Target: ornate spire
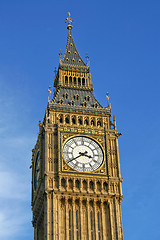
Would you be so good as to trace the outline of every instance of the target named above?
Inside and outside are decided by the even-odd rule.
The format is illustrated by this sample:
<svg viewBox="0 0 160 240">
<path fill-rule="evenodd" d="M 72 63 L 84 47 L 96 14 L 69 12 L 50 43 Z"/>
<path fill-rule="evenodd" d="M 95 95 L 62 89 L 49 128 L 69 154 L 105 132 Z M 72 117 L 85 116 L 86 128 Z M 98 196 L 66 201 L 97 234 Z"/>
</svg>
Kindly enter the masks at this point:
<svg viewBox="0 0 160 240">
<path fill-rule="evenodd" d="M 60 61 L 60 65 L 66 67 L 74 67 L 84 69 L 89 68 L 83 61 L 78 52 L 75 45 L 72 34 L 72 30 L 71 32 L 73 26 L 72 25 L 73 21 L 70 16 L 70 13 L 68 13 L 68 19 L 67 17 L 66 22 L 68 22 L 67 28 L 68 30 L 68 37 L 66 49 L 63 59 Z"/>
</svg>

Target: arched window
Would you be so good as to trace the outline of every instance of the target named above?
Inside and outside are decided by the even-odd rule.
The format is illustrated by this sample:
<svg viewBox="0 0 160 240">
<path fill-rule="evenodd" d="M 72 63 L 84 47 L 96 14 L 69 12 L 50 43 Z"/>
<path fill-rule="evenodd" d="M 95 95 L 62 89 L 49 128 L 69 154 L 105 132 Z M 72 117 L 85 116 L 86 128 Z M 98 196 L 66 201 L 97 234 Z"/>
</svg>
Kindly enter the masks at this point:
<svg viewBox="0 0 160 240">
<path fill-rule="evenodd" d="M 97 185 L 98 192 L 99 191 L 101 191 L 101 184 L 98 180 Z"/>
<path fill-rule="evenodd" d="M 74 101 L 72 99 L 71 104 L 71 106 L 74 106 Z"/>
<path fill-rule="evenodd" d="M 73 79 L 74 81 L 74 85 L 77 85 L 77 81 L 75 76 Z"/>
<path fill-rule="evenodd" d="M 88 120 L 86 119 L 85 118 L 84 124 L 87 125 L 89 124 Z"/>
<path fill-rule="evenodd" d="M 76 120 L 75 117 L 72 117 L 72 123 L 75 124 L 76 124 Z"/>
<path fill-rule="evenodd" d="M 86 101 L 85 103 L 84 101 L 83 106 L 86 107 L 87 105 Z"/>
<path fill-rule="evenodd" d="M 68 93 L 65 93 L 64 97 L 67 99 L 68 99 Z"/>
<path fill-rule="evenodd" d="M 86 101 L 90 101 L 90 96 L 86 96 Z"/>
<path fill-rule="evenodd" d="M 66 117 L 65 120 L 66 123 L 69 124 L 69 117 Z"/>
<path fill-rule="evenodd" d="M 65 76 L 65 85 L 68 85 L 68 76 Z"/>
<path fill-rule="evenodd" d="M 97 123 L 97 126 L 101 126 L 102 125 L 100 119 Z"/>
<path fill-rule="evenodd" d="M 79 100 L 79 95 L 77 93 L 75 96 L 75 100 Z"/>
<path fill-rule="evenodd" d="M 68 182 L 68 184 L 70 189 L 74 188 L 73 187 L 73 182 L 70 178 Z"/>
<path fill-rule="evenodd" d="M 60 103 L 61 104 L 63 104 L 63 100 L 61 98 Z"/>
<path fill-rule="evenodd" d="M 97 108 L 98 106 L 97 102 L 96 104 L 95 102 L 94 107 Z"/>
<path fill-rule="evenodd" d="M 75 183 L 75 187 L 79 189 L 80 185 L 80 184 L 79 180 L 76 180 Z"/>
<path fill-rule="evenodd" d="M 87 183 L 85 179 L 83 182 L 83 190 L 87 190 Z"/>
<path fill-rule="evenodd" d="M 95 126 L 95 124 L 94 120 L 91 120 L 91 126 Z"/>
<path fill-rule="evenodd" d="M 94 183 L 91 181 L 90 180 L 89 187 L 92 191 L 94 188 Z"/>
<path fill-rule="evenodd" d="M 72 85 L 72 77 L 70 75 L 69 80 L 69 84 Z"/>
<path fill-rule="evenodd" d="M 82 78 L 82 84 L 84 87 L 85 83 L 85 78 Z"/>
<path fill-rule="evenodd" d="M 78 86 L 81 86 L 81 78 L 78 78 Z"/>
<path fill-rule="evenodd" d="M 108 189 L 108 185 L 105 181 L 103 184 L 103 190 L 107 191 Z"/>
<path fill-rule="evenodd" d="M 80 117 L 78 120 L 78 122 L 81 126 L 82 125 L 82 121 Z"/>
<path fill-rule="evenodd" d="M 61 115 L 59 121 L 61 123 L 63 123 L 63 119 Z"/>
<path fill-rule="evenodd" d="M 63 178 L 61 181 L 61 186 L 64 187 L 65 187 L 66 183 L 66 180 Z"/>
</svg>

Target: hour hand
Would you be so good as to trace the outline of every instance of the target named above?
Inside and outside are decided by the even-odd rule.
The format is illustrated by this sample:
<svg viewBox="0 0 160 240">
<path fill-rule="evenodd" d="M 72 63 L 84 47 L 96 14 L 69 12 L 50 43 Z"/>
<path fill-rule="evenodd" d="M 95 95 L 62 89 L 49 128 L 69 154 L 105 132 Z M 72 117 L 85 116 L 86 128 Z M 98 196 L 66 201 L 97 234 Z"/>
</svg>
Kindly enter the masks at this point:
<svg viewBox="0 0 160 240">
<path fill-rule="evenodd" d="M 79 152 L 80 155 L 83 156 L 89 152 L 85 151 L 84 153 Z"/>
<path fill-rule="evenodd" d="M 91 155 L 85 155 L 87 154 L 83 155 L 89 158 L 93 158 L 92 157 Z"/>
</svg>

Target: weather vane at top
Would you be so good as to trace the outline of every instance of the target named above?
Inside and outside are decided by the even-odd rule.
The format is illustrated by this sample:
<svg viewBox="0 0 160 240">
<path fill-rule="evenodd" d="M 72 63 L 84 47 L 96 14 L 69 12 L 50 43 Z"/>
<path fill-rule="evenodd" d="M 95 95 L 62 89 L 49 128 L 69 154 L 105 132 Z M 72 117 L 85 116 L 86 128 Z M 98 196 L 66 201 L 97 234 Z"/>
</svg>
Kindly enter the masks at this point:
<svg viewBox="0 0 160 240">
<path fill-rule="evenodd" d="M 67 29 L 72 29 L 73 25 L 71 24 L 75 21 L 72 19 L 71 20 L 70 13 L 69 11 L 68 13 L 68 17 L 65 22 L 65 23 L 68 22 Z"/>
</svg>

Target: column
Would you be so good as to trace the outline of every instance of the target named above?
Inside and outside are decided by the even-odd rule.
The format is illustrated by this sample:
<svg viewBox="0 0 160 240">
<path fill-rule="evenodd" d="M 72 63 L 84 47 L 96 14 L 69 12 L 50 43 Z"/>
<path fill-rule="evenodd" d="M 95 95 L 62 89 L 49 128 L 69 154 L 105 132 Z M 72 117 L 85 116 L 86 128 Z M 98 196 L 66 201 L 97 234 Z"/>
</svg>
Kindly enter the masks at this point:
<svg viewBox="0 0 160 240">
<path fill-rule="evenodd" d="M 119 199 L 115 199 L 115 205 L 116 211 L 116 215 L 117 229 L 117 234 L 118 238 L 116 239 L 120 240 L 123 240 L 122 227 L 121 211 L 120 204 L 120 200 Z"/>
<path fill-rule="evenodd" d="M 114 200 L 110 200 L 109 203 L 109 211 L 110 215 L 111 229 L 111 238 L 112 240 L 116 240 L 115 237 L 115 227 L 114 216 L 113 201 Z"/>
<path fill-rule="evenodd" d="M 102 228 L 101 235 L 102 233 L 101 238 L 102 240 L 106 240 L 107 239 L 106 232 L 107 234 L 106 227 L 106 223 L 107 225 L 104 213 L 104 206 L 102 201 L 101 205 L 100 210 L 101 208 L 101 230 Z"/>
<path fill-rule="evenodd" d="M 72 239 L 76 239 L 76 211 L 75 200 L 76 200 L 73 196 L 72 201 L 72 235 L 73 233 Z"/>
<path fill-rule="evenodd" d="M 54 193 L 53 195 L 53 204 L 52 202 L 53 206 L 53 239 L 56 240 L 56 197 Z"/>
<path fill-rule="evenodd" d="M 68 230 L 69 229 L 68 224 L 68 218 L 69 220 L 68 211 L 69 211 L 68 208 L 68 197 L 66 197 L 66 208 L 65 206 L 66 215 L 65 219 L 66 223 L 65 225 L 66 225 L 65 240 L 68 240 L 69 239 L 68 236 L 69 235 Z"/>
<path fill-rule="evenodd" d="M 93 204 L 93 214 L 94 220 L 93 225 L 94 229 L 93 227 L 94 230 L 93 233 L 96 233 L 94 234 L 95 238 L 94 240 L 98 240 L 98 228 L 97 217 L 96 204 L 94 199 Z"/>
<path fill-rule="evenodd" d="M 82 200 L 80 197 L 79 202 L 79 222 L 80 220 L 79 227 L 79 239 L 84 239 L 83 232 L 83 221 L 82 217 L 83 219 L 82 206 Z"/>
<path fill-rule="evenodd" d="M 90 213 L 89 202 L 88 197 L 86 202 L 87 208 L 87 221 L 88 231 L 87 236 L 88 236 L 87 240 L 91 240 L 91 234 L 90 221 Z"/>
</svg>

